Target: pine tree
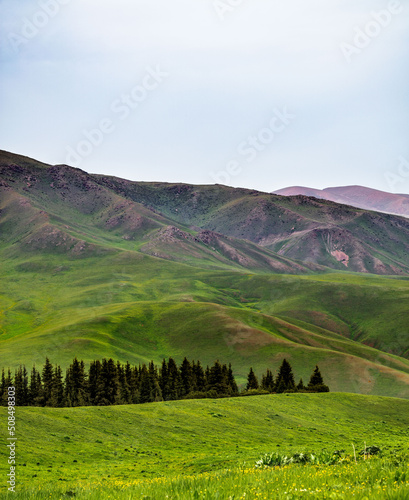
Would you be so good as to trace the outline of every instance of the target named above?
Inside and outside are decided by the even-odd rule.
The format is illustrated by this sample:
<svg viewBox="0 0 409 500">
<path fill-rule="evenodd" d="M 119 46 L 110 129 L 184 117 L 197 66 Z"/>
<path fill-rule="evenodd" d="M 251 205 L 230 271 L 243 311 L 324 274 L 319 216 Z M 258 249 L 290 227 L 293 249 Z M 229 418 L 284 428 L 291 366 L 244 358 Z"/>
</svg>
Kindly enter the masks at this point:
<svg viewBox="0 0 409 500">
<path fill-rule="evenodd" d="M 305 386 L 304 385 L 303 380 L 301 377 L 300 380 L 297 386 L 297 390 L 299 390 L 300 391 L 305 390 Z"/>
<path fill-rule="evenodd" d="M 145 403 L 153 401 L 152 389 L 151 378 L 149 374 L 148 370 L 145 364 L 142 367 L 140 377 L 140 403 Z"/>
<path fill-rule="evenodd" d="M 329 392 L 329 388 L 324 383 L 322 376 L 318 367 L 319 366 L 316 366 L 310 378 L 310 380 L 306 389 L 312 392 Z"/>
<path fill-rule="evenodd" d="M 201 365 L 200 361 L 194 362 L 193 361 L 192 368 L 194 379 L 194 390 L 197 392 L 205 392 L 206 388 L 206 379 L 204 371 L 202 366 Z"/>
<path fill-rule="evenodd" d="M 162 393 L 163 398 L 166 402 L 169 398 L 168 390 L 169 388 L 169 379 L 167 363 L 165 359 L 163 359 L 161 367 L 159 374 L 159 383 Z"/>
<path fill-rule="evenodd" d="M 278 394 L 285 392 L 286 388 L 286 385 L 283 379 L 282 378 L 276 381 L 275 392 L 280 393 Z"/>
<path fill-rule="evenodd" d="M 88 378 L 88 383 L 89 401 L 91 405 L 97 406 L 104 403 L 103 402 L 104 397 L 103 392 L 103 384 L 101 374 L 101 361 L 97 360 L 90 363 Z"/>
<path fill-rule="evenodd" d="M 130 392 L 130 404 L 134 404 L 138 403 L 139 398 L 138 383 L 137 372 L 134 368 L 133 370 L 127 360 L 125 367 L 125 378 L 129 388 Z"/>
<path fill-rule="evenodd" d="M 294 377 L 290 363 L 284 358 L 279 370 L 276 380 L 276 392 L 279 393 L 286 391 L 296 391 L 295 380 L 294 382 Z"/>
<path fill-rule="evenodd" d="M 258 380 L 251 366 L 247 379 L 246 391 L 247 390 L 256 390 L 260 387 L 259 386 Z"/>
<path fill-rule="evenodd" d="M 152 400 L 156 402 L 159 401 L 163 401 L 162 393 L 160 388 L 159 381 L 159 377 L 157 369 L 152 360 L 149 364 L 148 370 L 151 381 Z"/>
<path fill-rule="evenodd" d="M 66 372 L 65 383 L 65 396 L 66 402 L 68 407 L 83 406 L 90 402 L 89 401 L 84 361 L 79 361 L 76 356 Z"/>
<path fill-rule="evenodd" d="M 29 403 L 29 384 L 27 371 L 24 365 L 20 365 L 18 369 L 15 370 L 14 382 L 16 402 L 17 406 L 27 406 Z"/>
<path fill-rule="evenodd" d="M 56 365 L 55 370 L 54 368 L 52 387 L 50 402 L 49 406 L 58 407 L 65 407 L 64 387 L 64 383 L 63 379 L 62 370 L 60 366 Z"/>
<path fill-rule="evenodd" d="M 207 392 L 211 392 L 211 396 L 222 396 L 229 395 L 227 380 L 227 370 L 228 369 L 224 370 L 218 359 L 210 369 L 207 381 Z"/>
<path fill-rule="evenodd" d="M 119 386 L 117 368 L 112 358 L 110 358 L 107 360 L 104 358 L 102 362 L 101 371 L 101 376 L 103 397 L 104 405 L 112 405 L 116 403 L 118 398 L 119 392 Z"/>
<path fill-rule="evenodd" d="M 42 406 L 51 406 L 51 401 L 53 386 L 53 382 L 54 374 L 53 367 L 48 357 L 47 356 L 42 371 L 43 395 Z"/>
<path fill-rule="evenodd" d="M 230 362 L 229 365 L 227 378 L 227 382 L 229 387 L 229 391 L 231 395 L 237 395 L 239 391 L 238 390 L 237 384 L 234 377 L 232 369 Z"/>
<path fill-rule="evenodd" d="M 210 369 L 208 365 L 207 364 L 205 371 L 205 389 L 207 390 L 208 385 L 210 376 Z"/>
<path fill-rule="evenodd" d="M 6 375 L 3 368 L 2 373 L 1 387 L 0 400 L 0 404 L 4 406 L 8 406 L 8 388 L 13 386 L 14 385 L 11 371 L 9 368 Z"/>
<path fill-rule="evenodd" d="M 43 399 L 43 390 L 41 378 L 40 374 L 34 365 L 32 369 L 30 377 L 29 396 L 29 404 L 32 406 L 41 406 Z"/>
<path fill-rule="evenodd" d="M 119 395 L 117 399 L 118 404 L 131 404 L 131 391 L 126 376 L 125 369 L 119 361 L 118 361 L 116 366 L 117 370 L 119 387 Z"/>
<path fill-rule="evenodd" d="M 183 392 L 183 384 L 180 372 L 173 358 L 169 358 L 167 366 L 167 384 L 165 387 L 165 391 L 166 397 L 163 398 L 166 400 L 175 400 L 180 399 Z"/>
<path fill-rule="evenodd" d="M 185 357 L 180 367 L 180 372 L 182 383 L 182 387 L 183 385 L 181 396 L 187 395 L 188 394 L 193 391 L 194 382 L 193 381 L 193 374 L 192 367 L 190 363 L 187 359 L 186 357 Z"/>
</svg>

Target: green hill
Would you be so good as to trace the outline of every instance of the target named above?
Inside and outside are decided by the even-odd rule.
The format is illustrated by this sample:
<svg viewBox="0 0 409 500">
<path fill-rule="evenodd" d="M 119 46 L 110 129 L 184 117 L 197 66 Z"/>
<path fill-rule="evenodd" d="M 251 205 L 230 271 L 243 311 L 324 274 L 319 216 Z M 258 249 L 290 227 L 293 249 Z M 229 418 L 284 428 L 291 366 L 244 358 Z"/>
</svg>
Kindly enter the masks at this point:
<svg viewBox="0 0 409 500">
<path fill-rule="evenodd" d="M 403 313 L 407 298 L 409 282 L 404 280 L 344 274 L 305 277 L 273 275 L 250 275 L 237 272 L 208 271 L 131 252 L 120 252 L 113 255 L 72 259 L 52 255 L 14 258 L 3 262 L 1 270 L 1 321 L 0 354 L 9 366 L 42 364 L 46 356 L 65 367 L 76 355 L 88 362 L 96 358 L 109 357 L 137 364 L 151 360 L 159 363 L 163 357 L 174 356 L 179 363 L 185 355 L 209 364 L 217 360 L 232 364 L 239 382 L 243 382 L 251 365 L 259 375 L 268 367 L 277 368 L 284 356 L 290 359 L 297 376 L 307 380 L 313 366 L 318 362 L 330 389 L 409 397 L 409 361 L 380 351 L 359 342 L 375 343 L 399 355 L 407 354 L 406 318 Z"/>
</svg>

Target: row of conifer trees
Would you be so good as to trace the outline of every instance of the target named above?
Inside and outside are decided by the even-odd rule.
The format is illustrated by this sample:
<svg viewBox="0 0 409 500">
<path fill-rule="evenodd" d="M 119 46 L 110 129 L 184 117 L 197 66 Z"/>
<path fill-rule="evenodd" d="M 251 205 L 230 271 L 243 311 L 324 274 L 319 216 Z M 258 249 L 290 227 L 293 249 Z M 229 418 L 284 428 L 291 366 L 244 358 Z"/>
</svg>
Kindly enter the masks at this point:
<svg viewBox="0 0 409 500">
<path fill-rule="evenodd" d="M 267 373 L 263 374 L 260 383 L 252 368 L 251 367 L 247 379 L 246 391 L 256 391 L 260 390 L 272 393 L 295 392 L 303 391 L 306 392 L 329 392 L 328 386 L 324 384 L 323 378 L 317 365 L 311 375 L 311 376 L 307 386 L 305 386 L 302 377 L 296 386 L 291 364 L 284 358 L 275 379 L 271 370 L 267 369 Z"/>
<path fill-rule="evenodd" d="M 123 364 L 110 358 L 91 362 L 87 372 L 84 362 L 75 358 L 66 371 L 65 379 L 60 365 L 53 366 L 47 357 L 41 372 L 33 365 L 29 376 L 26 366 L 22 365 L 12 374 L 10 369 L 6 372 L 2 369 L 0 392 L 2 405 L 7 405 L 7 388 L 13 386 L 15 389 L 16 405 L 21 406 L 48 406 L 52 407 L 101 406 L 120 404 L 136 404 L 157 401 L 207 397 L 211 398 L 235 396 L 260 392 L 279 392 L 303 390 L 305 386 L 295 385 L 290 364 L 284 359 L 275 380 L 270 369 L 262 378 L 260 385 L 251 367 L 247 380 L 246 390 L 240 394 L 231 367 L 216 361 L 213 366 L 204 369 L 199 361 L 189 361 L 186 356 L 179 367 L 172 357 L 163 361 L 160 367 L 151 362 L 147 365 L 131 366 L 128 362 Z M 323 383 L 317 366 L 306 389 L 317 392 L 329 389 Z"/>
</svg>

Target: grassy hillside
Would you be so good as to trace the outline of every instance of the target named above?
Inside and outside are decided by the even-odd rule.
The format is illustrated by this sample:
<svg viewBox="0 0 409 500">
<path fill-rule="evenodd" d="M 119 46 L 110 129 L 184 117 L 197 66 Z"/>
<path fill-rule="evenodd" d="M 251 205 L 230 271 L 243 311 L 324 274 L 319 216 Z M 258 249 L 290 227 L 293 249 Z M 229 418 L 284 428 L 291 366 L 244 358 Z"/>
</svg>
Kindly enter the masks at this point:
<svg viewBox="0 0 409 500">
<path fill-rule="evenodd" d="M 18 423 L 18 471 L 20 498 L 35 498 L 34 494 L 52 490 L 62 495 L 72 492 L 77 495 L 95 493 L 91 498 L 108 498 L 108 491 L 115 498 L 115 490 L 127 492 L 121 487 L 146 480 L 146 487 L 156 482 L 152 479 L 205 473 L 244 466 L 250 469 L 262 454 L 272 452 L 291 454 L 301 451 L 320 452 L 325 449 L 330 452 L 343 449 L 352 455 L 354 443 L 357 452 L 367 446 L 380 446 L 384 452 L 396 450 L 407 453 L 409 401 L 397 399 L 332 393 L 326 394 L 289 394 L 217 400 L 198 400 L 155 403 L 134 406 L 63 409 L 41 408 L 17 408 L 16 416 Z M 0 448 L 0 462 L 3 468 L 7 459 L 5 446 Z M 5 420 L 6 408 L 0 408 L 0 418 Z"/>
<path fill-rule="evenodd" d="M 4 260 L 0 273 L 0 306 L 2 313 L 0 320 L 0 353 L 10 366 L 42 364 L 46 356 L 65 367 L 76 355 L 88 362 L 96 358 L 108 357 L 137 364 L 153 360 L 158 363 L 165 357 L 174 356 L 179 363 L 185 355 L 211 365 L 215 359 L 232 364 L 239 382 L 243 383 L 251 365 L 259 375 L 269 367 L 276 369 L 284 356 L 290 359 L 297 376 L 307 381 L 313 367 L 318 363 L 331 389 L 409 397 L 409 361 L 377 350 L 358 341 L 372 342 L 371 334 L 381 346 L 397 354 L 405 354 L 407 347 L 404 310 L 408 295 L 409 281 L 347 274 L 300 277 L 294 276 L 245 274 L 229 271 L 208 271 L 131 252 L 120 252 L 116 254 L 79 259 L 50 255 L 46 260 L 40 256 Z"/>
</svg>

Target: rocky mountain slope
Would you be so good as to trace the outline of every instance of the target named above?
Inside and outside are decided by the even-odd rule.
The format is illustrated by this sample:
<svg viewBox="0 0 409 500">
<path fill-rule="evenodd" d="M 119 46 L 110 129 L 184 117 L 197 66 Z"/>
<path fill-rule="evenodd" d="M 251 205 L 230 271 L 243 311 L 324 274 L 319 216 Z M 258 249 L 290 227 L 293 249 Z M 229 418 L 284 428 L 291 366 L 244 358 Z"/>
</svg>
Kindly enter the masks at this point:
<svg viewBox="0 0 409 500">
<path fill-rule="evenodd" d="M 196 186 L 181 184 L 143 183 L 103 176 L 93 176 L 97 182 L 126 198 L 137 202 L 181 223 L 194 227 L 214 231 L 228 236 L 251 241 L 284 257 L 298 260 L 306 264 L 324 266 L 334 269 L 381 274 L 407 274 L 409 270 L 409 220 L 396 216 L 359 209 L 324 200 L 311 199 L 305 196 L 285 197 L 251 190 L 230 188 L 225 186 Z"/>
</svg>

